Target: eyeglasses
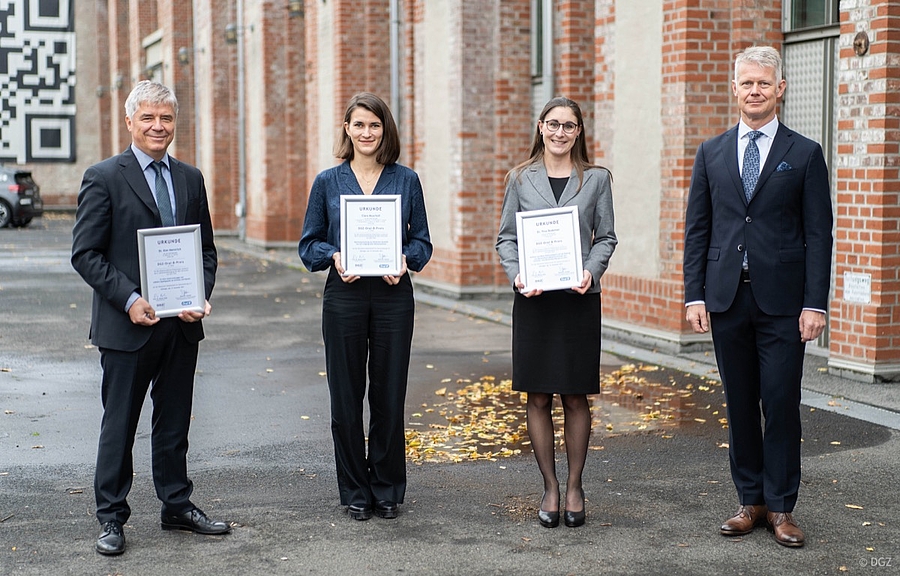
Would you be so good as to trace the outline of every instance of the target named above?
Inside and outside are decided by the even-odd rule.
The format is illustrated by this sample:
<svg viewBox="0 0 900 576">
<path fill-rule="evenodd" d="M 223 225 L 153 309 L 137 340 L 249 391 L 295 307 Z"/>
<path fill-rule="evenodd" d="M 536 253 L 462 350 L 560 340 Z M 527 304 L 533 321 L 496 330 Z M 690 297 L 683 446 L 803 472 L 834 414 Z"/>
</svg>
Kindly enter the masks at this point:
<svg viewBox="0 0 900 576">
<path fill-rule="evenodd" d="M 561 123 L 555 120 L 549 120 L 547 121 L 543 121 L 542 123 L 546 129 L 553 133 L 558 131 L 560 127 L 562 127 L 564 134 L 573 134 L 578 127 L 578 124 L 570 122 Z"/>
</svg>

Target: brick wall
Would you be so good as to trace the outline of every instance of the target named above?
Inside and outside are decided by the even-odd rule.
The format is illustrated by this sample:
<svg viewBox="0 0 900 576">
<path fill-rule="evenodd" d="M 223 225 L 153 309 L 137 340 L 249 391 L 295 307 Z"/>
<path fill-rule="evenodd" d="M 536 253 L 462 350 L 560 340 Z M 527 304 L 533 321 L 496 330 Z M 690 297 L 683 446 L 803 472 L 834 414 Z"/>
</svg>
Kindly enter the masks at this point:
<svg viewBox="0 0 900 576">
<path fill-rule="evenodd" d="M 531 141 L 530 0 L 443 0 L 450 19 L 447 38 L 427 38 L 426 12 L 437 8 L 430 0 L 403 0 L 400 4 L 401 109 L 395 111 L 401 130 L 402 162 L 419 170 L 426 152 L 423 125 L 444 122 L 451 135 L 446 153 L 450 160 L 447 203 L 428 210 L 449 210 L 449 236 L 419 280 L 459 291 L 504 290 L 507 283 L 493 248 L 506 170 L 524 159 Z M 875 378 L 900 370 L 900 133 L 900 39 L 900 0 L 842 0 L 837 138 L 836 282 L 830 314 L 830 366 L 870 373 Z M 363 89 L 390 98 L 389 0 L 305 1 L 303 18 L 289 20 L 281 0 L 245 1 L 245 7 L 256 28 L 245 40 L 254 72 L 247 80 L 253 98 L 247 105 L 255 126 L 247 142 L 256 160 L 246 182 L 255 192 L 247 221 L 247 240 L 261 244 L 292 243 L 298 238 L 310 182 L 320 168 L 322 145 L 317 128 L 327 116 L 337 129 L 348 97 Z M 735 53 L 752 44 L 781 45 L 781 0 L 663 0 L 661 74 L 662 153 L 658 159 L 661 178 L 657 276 L 648 277 L 609 272 L 604 278 L 604 320 L 662 334 L 682 346 L 698 340 L 683 322 L 682 271 L 684 216 L 694 155 L 699 143 L 733 126 L 739 116 L 730 87 Z M 109 34 L 98 46 L 103 83 L 122 72 L 125 86 L 100 106 L 101 121 L 110 125 L 102 149 L 115 154 L 131 141 L 120 118 L 123 100 L 144 69 L 142 38 L 161 27 L 166 35 L 166 65 L 182 103 L 177 154 L 187 160 L 196 148 L 208 180 L 215 227 L 235 229 L 233 210 L 237 192 L 235 48 L 220 41 L 225 24 L 235 21 L 234 0 L 98 0 L 98 25 Z M 591 152 L 598 164 L 607 161 L 615 134 L 615 104 L 615 65 L 618 57 L 615 44 L 617 0 L 559 0 L 554 3 L 556 93 L 576 98 L 585 110 Z M 453 60 L 446 74 L 453 117 L 435 120 L 424 103 L 435 90 L 425 82 L 424 48 L 441 41 Z M 319 70 L 320 12 L 333 13 L 334 71 Z M 872 275 L 871 304 L 844 301 L 843 272 Z M 177 50 L 183 43 L 202 64 L 174 69 Z M 853 37 L 864 30 L 873 42 L 862 58 L 853 52 Z M 200 88 L 196 112 L 190 99 L 194 81 Z M 322 93 L 330 95 L 329 111 L 320 110 Z M 197 142 L 187 145 L 197 125 Z"/>
<path fill-rule="evenodd" d="M 900 28 L 900 2 L 884 0 L 847 0 L 841 3 L 841 26 L 837 139 L 838 145 L 836 224 L 835 290 L 830 310 L 830 365 L 839 372 L 846 368 L 856 369 L 877 379 L 895 376 L 900 370 L 900 210 L 900 91 L 900 64 L 897 60 L 900 44 L 897 33 Z M 844 273 L 871 275 L 871 303 L 845 301 Z M 866 32 L 871 43 L 868 52 L 860 57 L 854 52 L 853 41 L 858 32 Z"/>
</svg>

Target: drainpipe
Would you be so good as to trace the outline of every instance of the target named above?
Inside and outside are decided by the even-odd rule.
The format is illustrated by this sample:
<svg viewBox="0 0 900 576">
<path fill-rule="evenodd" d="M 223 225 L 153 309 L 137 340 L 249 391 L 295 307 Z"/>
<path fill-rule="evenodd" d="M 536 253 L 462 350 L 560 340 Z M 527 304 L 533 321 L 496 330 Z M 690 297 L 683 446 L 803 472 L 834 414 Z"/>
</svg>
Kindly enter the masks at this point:
<svg viewBox="0 0 900 576">
<path fill-rule="evenodd" d="M 399 121 L 401 114 L 400 105 L 400 63 L 399 40 L 400 27 L 399 8 L 399 0 L 390 0 L 390 104 L 395 120 Z"/>
<path fill-rule="evenodd" d="M 245 56 L 244 15 L 243 0 L 236 0 L 236 24 L 238 32 L 237 59 L 237 105 L 238 127 L 238 179 L 239 201 L 235 208 L 235 212 L 238 219 L 238 238 L 244 241 L 246 237 L 246 214 L 247 210 L 246 169 L 246 136 L 245 113 Z"/>
</svg>

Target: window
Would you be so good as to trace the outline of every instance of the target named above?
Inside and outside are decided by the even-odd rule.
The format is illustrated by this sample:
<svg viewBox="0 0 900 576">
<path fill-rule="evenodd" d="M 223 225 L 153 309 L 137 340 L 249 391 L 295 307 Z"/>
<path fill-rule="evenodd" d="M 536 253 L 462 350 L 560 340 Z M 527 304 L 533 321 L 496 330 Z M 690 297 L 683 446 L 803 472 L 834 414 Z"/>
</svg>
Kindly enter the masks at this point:
<svg viewBox="0 0 900 576">
<path fill-rule="evenodd" d="M 785 32 L 793 31 L 839 24 L 839 0 L 785 0 L 784 5 Z"/>
</svg>

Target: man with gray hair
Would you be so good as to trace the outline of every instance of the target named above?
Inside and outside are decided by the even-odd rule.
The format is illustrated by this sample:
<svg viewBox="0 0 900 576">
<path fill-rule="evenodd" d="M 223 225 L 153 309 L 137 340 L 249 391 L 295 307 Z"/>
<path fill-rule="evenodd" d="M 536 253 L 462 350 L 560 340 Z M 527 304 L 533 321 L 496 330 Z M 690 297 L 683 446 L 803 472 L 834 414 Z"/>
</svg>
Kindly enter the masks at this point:
<svg viewBox="0 0 900 576">
<path fill-rule="evenodd" d="M 739 124 L 699 146 L 693 168 L 686 214 L 683 269 L 687 321 L 697 333 L 711 332 L 727 403 L 730 467 L 741 505 L 736 514 L 724 522 L 719 531 L 726 536 L 748 535 L 756 526 L 768 524 L 780 545 L 802 547 L 806 537 L 792 516 L 800 485 L 800 392 L 805 346 L 824 331 L 829 293 L 832 245 L 832 212 L 828 172 L 820 145 L 779 123 L 775 109 L 786 88 L 780 55 L 772 47 L 752 47 L 737 56 L 732 88 L 740 110 Z"/>
<path fill-rule="evenodd" d="M 93 289 L 90 337 L 99 350 L 102 371 L 101 398 L 104 411 L 100 430 L 95 479 L 96 515 L 102 527 L 95 548 L 100 554 L 115 555 L 125 551 L 124 525 L 131 513 L 127 500 L 133 478 L 133 443 L 144 399 L 149 388 L 153 404 L 151 441 L 153 480 L 158 498 L 162 501 L 161 522 L 162 529 L 181 529 L 203 534 L 223 534 L 231 531 L 228 523 L 211 520 L 190 501 L 193 485 L 187 475 L 187 456 L 194 378 L 199 345 L 204 336 L 201 320 L 212 310 L 208 301 L 215 282 L 217 258 L 204 180 L 199 170 L 170 156 L 167 151 L 174 138 L 178 103 L 171 89 L 157 82 L 143 81 L 137 84 L 125 102 L 126 124 L 133 141 L 125 151 L 86 169 L 78 197 L 71 261 L 75 269 Z M 141 277 L 137 230 L 189 224 L 199 224 L 204 294 L 198 308 L 162 318 L 141 292 Z"/>
</svg>

